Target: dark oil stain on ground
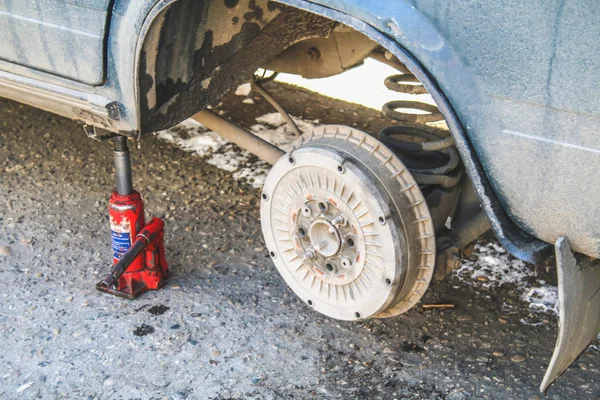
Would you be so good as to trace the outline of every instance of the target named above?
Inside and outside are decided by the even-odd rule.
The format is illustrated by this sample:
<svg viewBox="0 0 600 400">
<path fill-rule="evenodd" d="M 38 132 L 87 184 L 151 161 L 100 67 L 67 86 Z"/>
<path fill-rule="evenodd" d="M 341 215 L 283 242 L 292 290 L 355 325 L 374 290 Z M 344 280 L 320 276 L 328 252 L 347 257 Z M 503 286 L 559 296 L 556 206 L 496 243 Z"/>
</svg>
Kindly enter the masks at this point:
<svg viewBox="0 0 600 400">
<path fill-rule="evenodd" d="M 162 305 L 156 305 L 147 310 L 149 311 L 148 312 L 154 315 L 160 315 L 164 314 L 168 309 L 169 311 L 169 307 Z"/>
<path fill-rule="evenodd" d="M 146 304 L 142 306 L 134 310 L 137 312 L 138 312 L 149 306 L 149 304 Z"/>
<path fill-rule="evenodd" d="M 142 324 L 142 325 L 136 328 L 133 332 L 134 335 L 140 337 L 145 336 L 154 332 L 155 332 L 155 328 L 151 326 L 144 324 Z"/>
<path fill-rule="evenodd" d="M 414 343 L 408 342 L 404 342 L 402 345 L 402 349 L 404 352 L 413 353 L 422 353 L 424 352 L 424 348 Z"/>
</svg>

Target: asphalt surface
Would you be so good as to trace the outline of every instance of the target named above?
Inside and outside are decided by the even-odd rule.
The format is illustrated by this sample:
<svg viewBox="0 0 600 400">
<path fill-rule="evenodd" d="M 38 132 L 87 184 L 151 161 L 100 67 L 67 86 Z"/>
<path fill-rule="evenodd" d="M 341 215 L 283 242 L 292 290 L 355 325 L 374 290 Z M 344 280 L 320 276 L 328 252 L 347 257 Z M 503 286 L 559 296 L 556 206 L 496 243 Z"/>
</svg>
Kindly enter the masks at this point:
<svg viewBox="0 0 600 400">
<path fill-rule="evenodd" d="M 557 322 L 551 315 L 535 327 L 520 322 L 529 312 L 511 286 L 497 289 L 474 288 L 454 277 L 432 284 L 422 303 L 451 303 L 454 309 L 425 311 L 418 307 L 397 318 L 353 323 L 336 321 L 319 315 L 294 296 L 277 273 L 265 251 L 259 221 L 259 190 L 231 179 L 231 174 L 154 137 L 147 137 L 133 155 L 135 187 L 145 196 L 146 215 L 165 218 L 167 256 L 172 273 L 165 288 L 130 301 L 100 293 L 93 288 L 112 263 L 106 206 L 113 185 L 111 145 L 86 139 L 81 127 L 74 122 L 0 98 L 0 374 L 0 399 L 26 398 L 153 399 L 277 399 L 281 398 L 464 399 L 538 399 L 537 389 L 554 346 Z M 594 399 L 600 397 L 600 351 L 591 347 L 549 392 L 549 399 Z M 224 107 L 245 125 L 265 111 L 244 105 L 231 96 Z M 336 122 L 328 102 L 320 98 L 312 102 L 307 117 Z M 358 127 L 378 124 L 358 114 L 353 117 Z"/>
</svg>

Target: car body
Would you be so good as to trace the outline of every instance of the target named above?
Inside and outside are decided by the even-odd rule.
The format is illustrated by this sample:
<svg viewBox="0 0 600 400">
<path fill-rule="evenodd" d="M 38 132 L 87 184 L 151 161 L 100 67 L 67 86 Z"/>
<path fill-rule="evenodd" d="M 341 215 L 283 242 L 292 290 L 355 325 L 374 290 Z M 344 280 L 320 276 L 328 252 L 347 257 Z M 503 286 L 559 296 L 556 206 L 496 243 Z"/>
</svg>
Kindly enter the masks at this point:
<svg viewBox="0 0 600 400">
<path fill-rule="evenodd" d="M 600 216 L 597 205 L 600 192 L 597 174 L 600 168 L 600 80 L 596 77 L 600 64 L 600 11 L 592 1 L 505 1 L 377 0 L 283 0 L 276 2 L 256 0 L 47 0 L 42 7 L 37 0 L 0 1 L 0 95 L 83 122 L 101 135 L 104 130 L 136 138 L 143 134 L 165 129 L 195 114 L 250 77 L 257 68 L 276 62 L 282 52 L 305 40 L 328 36 L 333 28 L 327 21 L 340 23 L 393 54 L 423 83 L 444 115 L 479 200 L 499 240 L 514 256 L 529 262 L 540 262 L 553 254 L 553 244 L 567 237 L 568 248 L 594 259 L 600 258 Z M 357 59 L 323 74 L 338 73 L 362 60 Z"/>
</svg>

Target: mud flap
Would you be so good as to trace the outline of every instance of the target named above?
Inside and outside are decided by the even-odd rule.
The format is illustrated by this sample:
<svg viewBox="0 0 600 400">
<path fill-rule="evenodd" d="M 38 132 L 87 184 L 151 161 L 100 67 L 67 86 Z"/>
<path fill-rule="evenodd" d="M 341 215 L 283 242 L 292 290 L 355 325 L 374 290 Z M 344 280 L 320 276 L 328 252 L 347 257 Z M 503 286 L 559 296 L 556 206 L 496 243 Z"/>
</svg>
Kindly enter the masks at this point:
<svg viewBox="0 0 600 400">
<path fill-rule="evenodd" d="M 557 240 L 555 247 L 558 274 L 559 318 L 559 332 L 553 355 L 539 390 L 544 393 L 552 383 L 569 367 L 597 336 L 600 331 L 600 261 L 592 263 L 587 259 L 581 265 L 577 264 L 566 237 L 562 237 Z"/>
</svg>

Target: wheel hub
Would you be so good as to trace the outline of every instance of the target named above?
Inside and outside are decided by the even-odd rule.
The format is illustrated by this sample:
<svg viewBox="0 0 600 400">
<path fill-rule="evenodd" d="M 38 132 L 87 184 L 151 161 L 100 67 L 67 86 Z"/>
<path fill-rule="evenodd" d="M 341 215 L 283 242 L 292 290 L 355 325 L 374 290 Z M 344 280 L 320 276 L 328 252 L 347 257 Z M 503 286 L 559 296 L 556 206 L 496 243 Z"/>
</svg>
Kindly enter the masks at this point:
<svg viewBox="0 0 600 400">
<path fill-rule="evenodd" d="M 347 204 L 339 197 L 318 188 L 307 188 L 295 195 L 288 216 L 291 222 L 296 255 L 308 265 L 321 281 L 335 285 L 342 285 L 353 281 L 361 272 L 363 264 L 360 258 L 360 248 L 361 241 L 358 237 L 358 222 L 353 216 Z"/>
<path fill-rule="evenodd" d="M 339 231 L 326 219 L 319 219 L 312 222 L 309 235 L 311 244 L 313 248 L 326 258 L 336 255 L 341 247 L 341 239 Z"/>
</svg>

